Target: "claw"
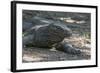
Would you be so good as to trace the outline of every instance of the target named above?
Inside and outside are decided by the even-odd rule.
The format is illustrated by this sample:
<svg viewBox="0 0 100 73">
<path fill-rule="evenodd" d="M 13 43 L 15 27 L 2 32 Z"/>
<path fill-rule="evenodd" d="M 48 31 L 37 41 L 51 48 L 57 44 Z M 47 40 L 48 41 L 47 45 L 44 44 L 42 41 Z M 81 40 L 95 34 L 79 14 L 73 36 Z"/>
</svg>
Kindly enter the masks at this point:
<svg viewBox="0 0 100 73">
<path fill-rule="evenodd" d="M 80 54 L 82 52 L 80 50 L 72 47 L 67 47 L 63 48 L 66 53 L 73 54 Z"/>
<path fill-rule="evenodd" d="M 63 42 L 65 43 L 62 43 L 58 44 L 56 48 L 57 48 L 57 50 L 63 51 L 63 52 L 71 54 L 77 54 L 75 55 L 81 54 L 81 51 L 79 49 L 75 48 L 70 44 Z"/>
</svg>

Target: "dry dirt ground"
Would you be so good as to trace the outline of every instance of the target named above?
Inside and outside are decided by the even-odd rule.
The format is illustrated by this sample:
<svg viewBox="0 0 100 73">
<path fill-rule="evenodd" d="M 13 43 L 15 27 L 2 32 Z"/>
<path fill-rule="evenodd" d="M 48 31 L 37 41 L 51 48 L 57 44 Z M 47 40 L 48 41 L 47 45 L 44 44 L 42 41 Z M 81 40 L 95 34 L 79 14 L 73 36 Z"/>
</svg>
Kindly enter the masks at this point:
<svg viewBox="0 0 100 73">
<path fill-rule="evenodd" d="M 87 60 L 91 58 L 91 46 L 90 48 L 91 44 L 90 46 L 90 40 L 83 37 L 71 37 L 67 39 L 64 40 L 71 44 L 74 45 L 72 46 L 79 49 L 83 52 L 81 54 L 77 55 L 70 54 L 66 53 L 56 50 L 55 49 L 55 48 L 50 49 L 46 48 L 45 49 L 43 48 L 32 47 L 30 48 L 23 48 L 23 52 L 22 55 L 23 53 L 22 59 L 24 60 L 21 60 L 25 63 L 36 62 L 44 62 L 53 61 L 57 61 L 72 60 Z"/>
</svg>

